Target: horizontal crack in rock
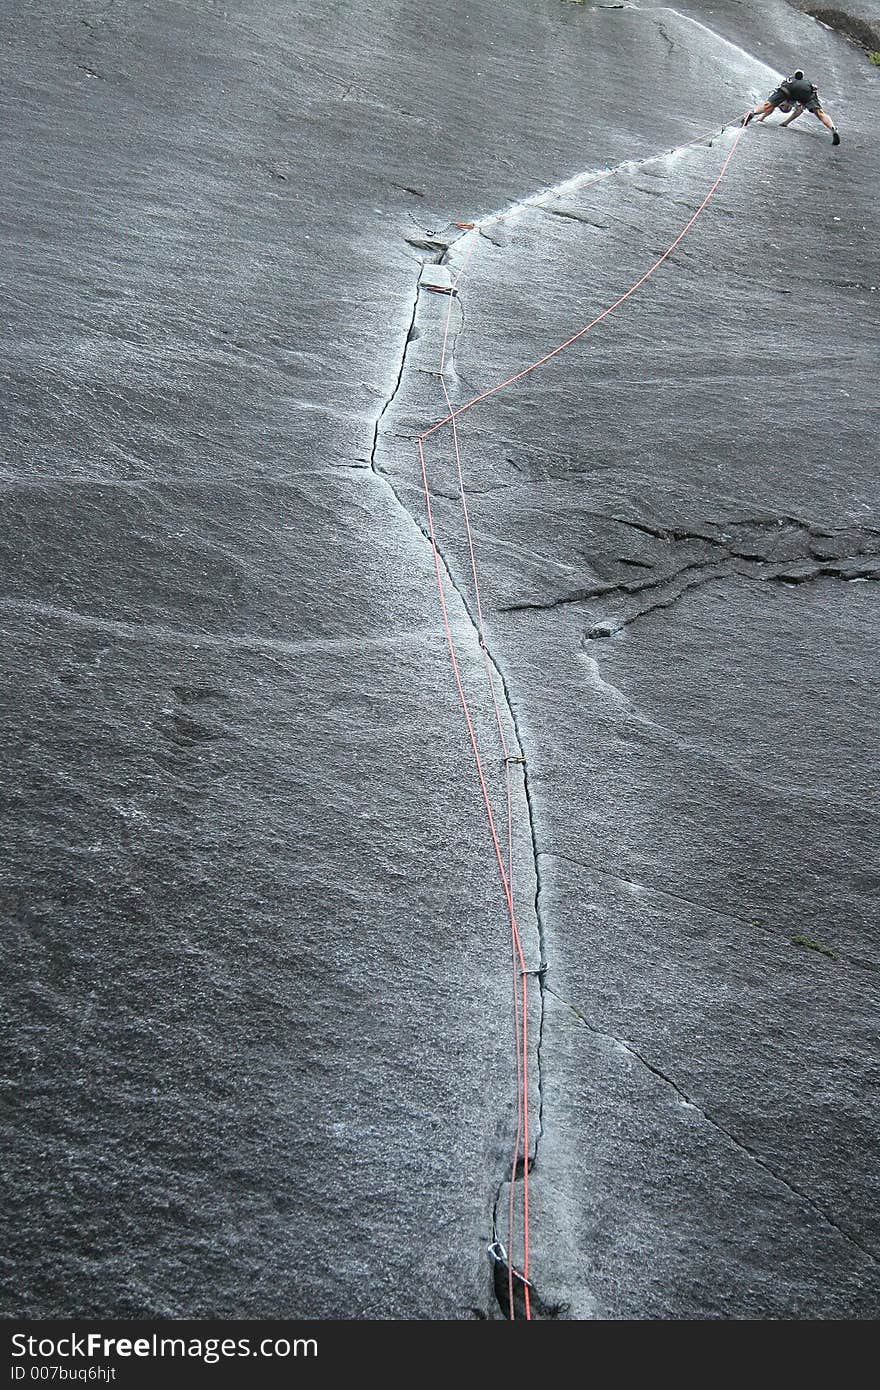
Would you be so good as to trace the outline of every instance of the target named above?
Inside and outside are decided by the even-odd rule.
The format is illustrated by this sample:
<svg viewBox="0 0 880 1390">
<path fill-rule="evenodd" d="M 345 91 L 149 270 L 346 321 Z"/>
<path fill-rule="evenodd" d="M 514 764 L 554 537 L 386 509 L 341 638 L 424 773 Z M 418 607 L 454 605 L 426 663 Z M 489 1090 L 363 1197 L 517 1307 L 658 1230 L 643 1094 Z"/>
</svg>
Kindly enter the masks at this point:
<svg viewBox="0 0 880 1390">
<path fill-rule="evenodd" d="M 794 586 L 827 576 L 846 581 L 880 579 L 880 533 L 875 528 L 854 526 L 832 529 L 786 517 L 774 519 L 759 518 L 727 523 L 707 523 L 705 530 L 656 525 L 610 516 L 600 517 L 610 523 L 622 525 L 664 543 L 664 553 L 684 548 L 686 558 L 658 574 L 659 561 L 621 559 L 621 563 L 652 569 L 651 577 L 639 580 L 623 578 L 611 582 L 586 585 L 548 599 L 523 601 L 502 606 L 502 612 L 542 611 L 614 597 L 635 598 L 647 593 L 659 593 L 657 600 L 592 625 L 586 638 L 606 637 L 660 609 L 671 607 L 685 592 L 719 578 L 733 576 Z"/>
</svg>

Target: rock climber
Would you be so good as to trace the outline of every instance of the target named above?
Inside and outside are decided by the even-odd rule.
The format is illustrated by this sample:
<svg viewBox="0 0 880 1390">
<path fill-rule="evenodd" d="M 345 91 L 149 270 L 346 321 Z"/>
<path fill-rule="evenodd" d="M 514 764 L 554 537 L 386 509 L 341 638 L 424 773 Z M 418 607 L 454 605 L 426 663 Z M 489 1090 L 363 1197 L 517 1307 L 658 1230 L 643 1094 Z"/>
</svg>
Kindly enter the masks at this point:
<svg viewBox="0 0 880 1390">
<path fill-rule="evenodd" d="M 792 113 L 781 125 L 788 126 L 807 110 L 816 116 L 832 133 L 832 143 L 837 146 L 840 142 L 840 136 L 831 118 L 823 108 L 816 86 L 805 77 L 803 71 L 797 70 L 792 76 L 786 79 L 772 92 L 768 98 L 747 115 L 746 124 L 756 115 L 762 121 L 777 108 Z"/>
</svg>

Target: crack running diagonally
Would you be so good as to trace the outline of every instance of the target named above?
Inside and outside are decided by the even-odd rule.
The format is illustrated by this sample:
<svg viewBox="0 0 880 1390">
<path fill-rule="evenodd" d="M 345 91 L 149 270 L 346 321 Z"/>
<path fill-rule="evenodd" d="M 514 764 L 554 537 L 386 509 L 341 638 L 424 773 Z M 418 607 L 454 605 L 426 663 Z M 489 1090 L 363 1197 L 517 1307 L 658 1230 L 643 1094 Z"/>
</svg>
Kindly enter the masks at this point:
<svg viewBox="0 0 880 1390">
<path fill-rule="evenodd" d="M 603 868 L 599 864 L 556 850 L 541 849 L 538 858 L 560 861 L 619 884 L 648 896 L 683 904 L 720 918 L 728 922 L 737 923 L 750 928 L 763 930 L 766 936 L 774 931 L 764 920 L 739 914 L 723 907 L 715 906 L 704 900 L 691 897 L 651 883 L 638 883 L 619 870 L 612 868 Z M 836 946 L 836 958 L 859 968 L 880 972 L 880 964 L 859 956 L 852 955 Z M 775 929 L 781 929 L 782 937 L 791 942 L 791 934 L 802 931 L 803 924 L 799 922 L 784 923 L 780 918 L 774 916 Z"/>
<path fill-rule="evenodd" d="M 567 1008 L 583 1027 L 593 1035 L 618 1047 L 674 1092 L 686 1106 L 698 1114 L 706 1123 L 723 1136 L 741 1153 L 806 1206 L 825 1224 L 830 1227 L 843 1239 L 858 1250 L 875 1266 L 880 1264 L 880 1259 L 874 1251 L 839 1223 L 807 1192 L 780 1172 L 753 1148 L 735 1135 L 710 1112 L 700 1104 L 671 1076 L 651 1061 L 631 1042 L 601 1028 L 592 1022 L 574 1005 L 548 986 L 546 991 Z"/>
</svg>

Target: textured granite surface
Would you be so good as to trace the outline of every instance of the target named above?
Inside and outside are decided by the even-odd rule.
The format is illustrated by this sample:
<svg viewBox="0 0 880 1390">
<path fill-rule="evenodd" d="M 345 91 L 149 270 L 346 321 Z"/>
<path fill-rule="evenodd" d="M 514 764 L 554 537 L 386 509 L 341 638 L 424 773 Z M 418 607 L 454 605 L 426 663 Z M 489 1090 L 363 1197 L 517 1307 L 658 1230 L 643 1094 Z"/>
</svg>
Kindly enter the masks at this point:
<svg viewBox="0 0 880 1390">
<path fill-rule="evenodd" d="M 8 213 L 4 249 L 2 626 L 4 759 L 2 841 L 7 1245 L 3 1269 L 6 1315 L 429 1318 L 500 1317 L 487 1253 L 495 1204 L 503 1212 L 515 1112 L 508 924 L 440 619 L 414 435 L 446 412 L 436 373 L 448 299 L 417 289 L 423 263 L 469 259 L 450 318 L 447 388 L 460 404 L 562 341 L 624 291 L 675 237 L 715 180 L 736 132 L 717 133 L 797 65 L 816 81 L 844 136 L 839 150 L 816 121 L 748 128 L 715 199 L 664 268 L 589 338 L 461 418 L 459 432 L 486 627 L 508 739 L 527 756 L 513 775 L 516 892 L 529 966 L 548 965 L 534 993 L 529 1064 L 536 1117 L 531 1270 L 543 1314 L 572 1318 L 858 1318 L 880 1312 L 877 1094 L 878 870 L 877 751 L 880 540 L 876 467 L 878 73 L 856 47 L 782 1 L 604 8 L 549 0 L 454 0 L 439 13 L 411 1 L 8 3 L 0 96 Z M 426 448 L 453 632 L 499 821 L 505 795 L 448 428 Z M 471 240 L 453 226 L 511 208 Z"/>
</svg>

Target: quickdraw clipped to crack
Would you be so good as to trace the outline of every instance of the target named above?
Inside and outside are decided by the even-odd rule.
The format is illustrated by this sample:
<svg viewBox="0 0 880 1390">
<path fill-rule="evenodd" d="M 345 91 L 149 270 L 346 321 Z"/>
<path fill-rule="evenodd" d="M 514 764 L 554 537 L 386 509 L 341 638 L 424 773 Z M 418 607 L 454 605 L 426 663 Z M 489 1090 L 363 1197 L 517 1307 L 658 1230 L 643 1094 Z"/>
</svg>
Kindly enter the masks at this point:
<svg viewBox="0 0 880 1390">
<path fill-rule="evenodd" d="M 549 965 L 543 961 L 539 967 L 520 971 L 520 975 L 532 976 L 541 979 L 549 972 Z"/>
<path fill-rule="evenodd" d="M 542 1299 L 533 1282 L 511 1263 L 506 1248 L 497 1236 L 493 1222 L 493 1242 L 486 1248 L 492 1266 L 494 1290 L 497 1301 L 505 1320 L 526 1320 L 536 1316 L 543 1320 L 557 1319 L 568 1313 L 568 1305 L 562 1302 L 552 1303 Z"/>
<path fill-rule="evenodd" d="M 496 1237 L 487 1248 L 493 1271 L 494 1290 L 500 1308 L 506 1319 L 512 1320 L 523 1319 L 526 1315 L 525 1290 L 533 1291 L 534 1287 L 530 1280 L 509 1261 L 506 1249 L 502 1242 Z"/>
</svg>

